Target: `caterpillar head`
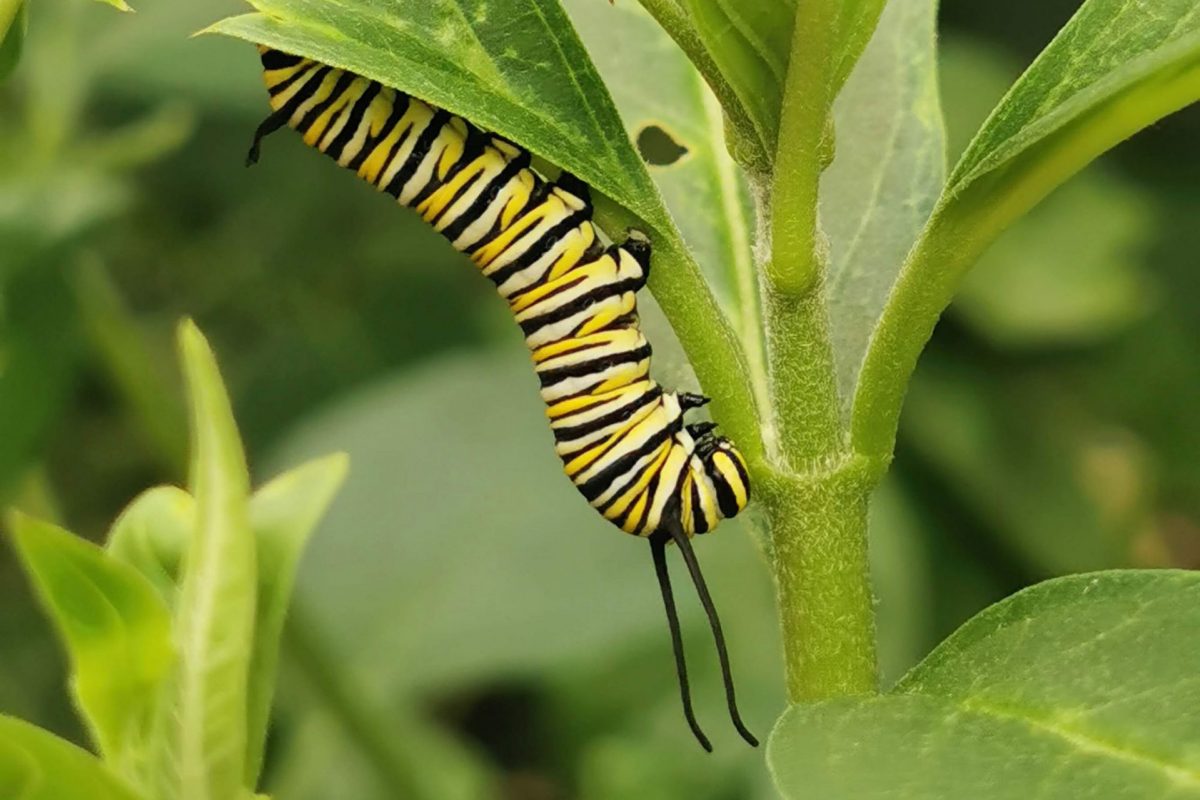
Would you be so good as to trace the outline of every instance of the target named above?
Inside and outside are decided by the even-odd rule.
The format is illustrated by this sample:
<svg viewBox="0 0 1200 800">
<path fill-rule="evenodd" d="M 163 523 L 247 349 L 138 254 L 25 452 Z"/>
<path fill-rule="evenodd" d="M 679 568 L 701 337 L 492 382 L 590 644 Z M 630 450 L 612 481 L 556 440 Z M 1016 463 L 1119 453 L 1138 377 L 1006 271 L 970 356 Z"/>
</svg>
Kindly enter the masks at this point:
<svg viewBox="0 0 1200 800">
<path fill-rule="evenodd" d="M 742 455 L 729 439 L 722 436 L 709 435 L 700 439 L 697 443 L 697 453 L 703 464 L 704 470 L 714 489 L 722 518 L 734 517 L 746 507 L 750 498 L 750 484 L 747 465 Z"/>
<path fill-rule="evenodd" d="M 750 498 L 750 485 L 747 466 L 743 457 L 730 440 L 713 432 L 717 425 L 711 422 L 698 422 L 687 426 L 687 431 L 694 441 L 693 462 L 693 473 L 698 484 L 697 489 L 703 488 L 689 506 L 698 510 L 706 508 L 711 510 L 692 516 L 692 525 L 696 533 L 712 530 L 721 519 L 735 516 L 745 508 Z M 707 495 L 707 502 L 702 495 Z"/>
</svg>

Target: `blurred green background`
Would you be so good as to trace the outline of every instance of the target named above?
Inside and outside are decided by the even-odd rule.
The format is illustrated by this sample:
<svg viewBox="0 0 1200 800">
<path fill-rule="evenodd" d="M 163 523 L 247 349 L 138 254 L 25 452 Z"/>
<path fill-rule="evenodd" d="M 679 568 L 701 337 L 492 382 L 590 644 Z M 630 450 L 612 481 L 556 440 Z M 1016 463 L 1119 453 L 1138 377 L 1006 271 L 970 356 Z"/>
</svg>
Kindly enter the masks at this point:
<svg viewBox="0 0 1200 800">
<path fill-rule="evenodd" d="M 711 644 L 691 597 L 682 603 L 698 708 L 718 750 L 708 757 L 694 745 L 680 715 L 665 627 L 647 553 L 597 520 L 560 475 L 519 334 L 492 292 L 440 238 L 288 135 L 271 140 L 257 169 L 241 166 L 250 134 L 266 107 L 252 47 L 190 33 L 243 6 L 232 0 L 145 0 L 131 16 L 85 0 L 37 0 L 21 67 L 0 89 L 0 502 L 59 519 L 94 539 L 140 489 L 182 479 L 184 442 L 171 332 L 179 316 L 195 316 L 218 351 L 259 480 L 310 455 L 345 449 L 352 455 L 351 479 L 306 557 L 288 641 L 266 785 L 279 798 L 742 798 L 771 796 L 761 756 L 738 743 L 725 720 Z M 937 331 L 909 395 L 896 462 L 876 501 L 872 531 L 883 670 L 889 684 L 973 612 L 1023 586 L 1055 574 L 1125 565 L 1200 567 L 1200 314 L 1195 313 L 1200 245 L 1200 110 L 1155 125 L 1055 194 L 990 251 Z M 1075 9 L 1076 0 L 945 1 L 941 74 L 953 156 L 1013 79 Z M 770 577 L 747 525 L 731 524 L 698 548 L 725 620 L 746 717 L 764 735 L 783 705 Z M 83 741 L 63 690 L 65 664 L 8 549 L 0 550 L 0 709 Z M 661 346 L 658 372 L 685 376 L 681 356 Z"/>
</svg>

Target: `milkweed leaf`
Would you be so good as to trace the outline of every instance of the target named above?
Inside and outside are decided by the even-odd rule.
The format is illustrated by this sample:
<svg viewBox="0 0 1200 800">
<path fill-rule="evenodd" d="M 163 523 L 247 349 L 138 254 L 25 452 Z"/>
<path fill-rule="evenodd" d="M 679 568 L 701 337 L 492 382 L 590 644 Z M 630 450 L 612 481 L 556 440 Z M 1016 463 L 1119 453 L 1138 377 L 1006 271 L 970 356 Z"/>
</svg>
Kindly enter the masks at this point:
<svg viewBox="0 0 1200 800">
<path fill-rule="evenodd" d="M 65 645 L 71 661 L 72 688 L 85 721 L 102 755 L 122 774 L 132 779 L 142 774 L 151 724 L 156 711 L 159 691 L 173 663 L 170 614 L 164 602 L 145 578 L 95 545 L 53 525 L 14 513 L 9 521 L 18 554 Z"/>
<path fill-rule="evenodd" d="M 247 468 L 231 410 L 212 351 L 195 325 L 186 321 L 179 330 L 179 347 L 188 389 L 192 437 L 191 489 L 196 501 L 196 527 L 184 559 L 176 618 L 179 657 L 161 719 L 162 729 L 155 778 L 155 794 L 185 800 L 225 800 L 242 797 L 247 745 L 247 698 L 256 603 L 255 545 L 249 524 Z"/>
<path fill-rule="evenodd" d="M 339 453 L 310 461 L 275 478 L 255 492 L 250 502 L 250 521 L 258 549 L 258 601 L 251 664 L 248 703 L 248 748 L 246 768 L 246 785 L 255 785 L 261 769 L 272 700 L 274 695 L 280 645 L 285 619 L 302 553 L 309 538 L 325 513 L 347 474 L 348 458 Z"/>
<path fill-rule="evenodd" d="M 1096 157 L 1148 125 L 1200 98 L 1200 8 L 1191 0 L 1164 0 L 1154 3 L 1129 3 L 1122 0 L 1088 0 L 1000 102 L 953 170 L 932 217 L 901 270 L 877 323 L 855 388 L 852 439 L 861 453 L 890 452 L 905 386 L 942 310 L 948 305 L 966 270 L 1007 226 Z"/>
<path fill-rule="evenodd" d="M 781 793 L 788 798 L 819 796 L 831 800 L 947 800 L 969 796 L 981 800 L 1018 800 L 1029 797 L 1200 798 L 1200 718 L 1193 712 L 1200 700 L 1193 659 L 1200 622 L 1200 575 L 1178 571 L 1113 571 L 1056 579 L 1027 589 L 982 612 L 951 636 L 885 696 L 831 701 L 790 708 L 779 721 L 769 743 L 768 760 Z"/>
<path fill-rule="evenodd" d="M 107 770 L 101 762 L 89 753 L 47 732 L 12 717 L 0 716 L 0 796 L 7 800 L 144 800 Z"/>
</svg>

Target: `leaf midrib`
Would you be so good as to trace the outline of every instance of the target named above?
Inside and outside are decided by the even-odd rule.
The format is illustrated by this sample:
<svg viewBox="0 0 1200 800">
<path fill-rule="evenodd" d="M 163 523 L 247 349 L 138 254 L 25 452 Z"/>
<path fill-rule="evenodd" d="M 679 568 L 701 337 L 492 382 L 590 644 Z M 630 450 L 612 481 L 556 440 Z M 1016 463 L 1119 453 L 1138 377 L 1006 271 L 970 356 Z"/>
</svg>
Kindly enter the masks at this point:
<svg viewBox="0 0 1200 800">
<path fill-rule="evenodd" d="M 1076 750 L 1119 760 L 1141 768 L 1161 772 L 1174 785 L 1200 789 L 1200 769 L 1190 768 L 1160 755 L 1132 748 L 1104 738 L 1089 730 L 1064 724 L 1050 716 L 1025 707 L 1012 707 L 989 703 L 977 698 L 968 698 L 951 704 L 964 711 L 979 714 L 1001 720 L 1020 722 L 1037 732 L 1051 735 L 1068 743 Z"/>
<path fill-rule="evenodd" d="M 1176 62 L 1186 62 L 1190 51 L 1200 49 L 1200 30 L 1162 44 L 1126 63 L 1119 72 L 1110 72 L 1058 101 L 1046 113 L 1033 117 L 1013 136 L 998 143 L 989 150 L 977 155 L 968 148 L 947 183 L 947 195 L 958 194 L 984 174 L 993 171 L 1014 158 L 1030 146 L 1042 141 L 1063 128 L 1082 113 L 1116 98 L 1126 89 L 1142 81 L 1152 78 L 1160 70 Z M 993 114 L 981 127 L 981 133 L 989 128 L 1000 110 L 1006 108 L 1020 82 L 997 105 Z M 1192 58 L 1200 59 L 1200 54 L 1193 53 Z"/>
</svg>

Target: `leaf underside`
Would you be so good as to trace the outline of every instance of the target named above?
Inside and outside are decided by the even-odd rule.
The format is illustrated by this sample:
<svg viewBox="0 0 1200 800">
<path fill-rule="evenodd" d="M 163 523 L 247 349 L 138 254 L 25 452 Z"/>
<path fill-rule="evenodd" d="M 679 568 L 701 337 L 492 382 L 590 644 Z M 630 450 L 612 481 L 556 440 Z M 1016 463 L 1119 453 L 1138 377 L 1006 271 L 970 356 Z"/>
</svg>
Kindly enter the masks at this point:
<svg viewBox="0 0 1200 800">
<path fill-rule="evenodd" d="M 670 227 L 653 184 L 627 136 L 606 89 L 557 0 L 395 0 L 347 0 L 334 4 L 316 0 L 255 0 L 254 7 L 260 12 L 222 20 L 208 29 L 307 56 L 365 76 L 414 95 L 468 119 L 483 128 L 507 136 L 548 161 L 572 173 L 655 227 Z"/>
<path fill-rule="evenodd" d="M 1137 80 L 1200 46 L 1200 7 L 1192 0 L 1157 0 L 1153 3 L 1131 3 L 1126 0 L 1091 0 L 1083 6 L 1001 102 L 954 169 L 950 180 L 951 192 L 956 192 L 984 173 L 994 169 L 1046 139 L 1097 104 Z"/>
<path fill-rule="evenodd" d="M 924 226 L 942 188 L 945 175 L 945 135 L 937 82 L 936 3 L 931 0 L 891 0 L 880 17 L 876 30 L 833 107 L 837 138 L 835 159 L 822 177 L 820 199 L 821 223 L 829 241 L 830 254 L 827 290 L 839 387 L 842 398 L 850 399 L 867 342 L 905 257 Z"/>
</svg>

